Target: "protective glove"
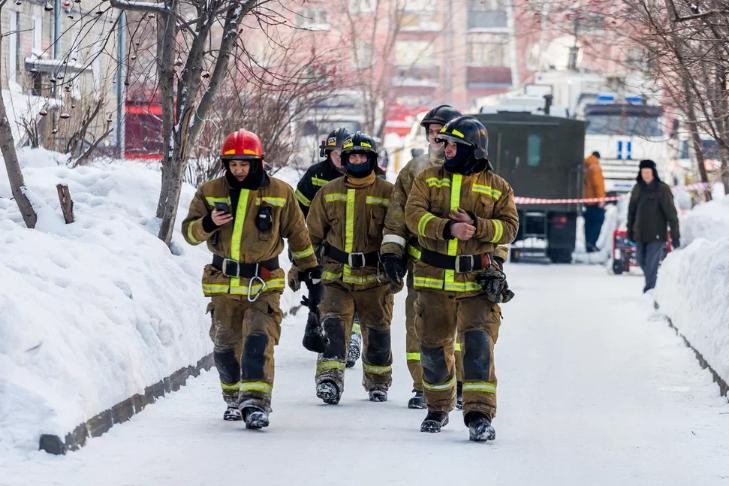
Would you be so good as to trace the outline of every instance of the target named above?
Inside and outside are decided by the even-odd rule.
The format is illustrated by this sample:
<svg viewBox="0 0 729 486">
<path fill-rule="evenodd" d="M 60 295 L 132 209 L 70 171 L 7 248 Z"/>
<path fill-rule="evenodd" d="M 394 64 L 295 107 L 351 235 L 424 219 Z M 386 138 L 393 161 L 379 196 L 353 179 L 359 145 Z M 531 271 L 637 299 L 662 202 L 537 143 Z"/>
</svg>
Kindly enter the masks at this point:
<svg viewBox="0 0 729 486">
<path fill-rule="evenodd" d="M 312 311 L 318 312 L 318 308 L 323 292 L 323 286 L 321 280 L 321 268 L 318 266 L 298 273 L 298 277 L 301 282 L 304 282 L 308 290 L 308 299 L 306 296 L 302 300 L 302 304 L 307 305 L 310 309 Z"/>
<path fill-rule="evenodd" d="M 405 263 L 403 258 L 393 253 L 385 253 L 380 255 L 380 259 L 385 273 L 388 279 L 393 283 L 398 285 L 402 285 L 402 280 L 405 275 L 406 271 Z"/>
<path fill-rule="evenodd" d="M 671 241 L 673 249 L 677 249 L 680 248 L 680 239 L 678 238 L 673 238 Z"/>
<path fill-rule="evenodd" d="M 475 276 L 476 280 L 481 286 L 485 292 L 487 299 L 493 303 L 506 303 L 514 297 L 514 293 L 509 289 L 504 272 L 495 265 L 491 265 L 483 272 Z"/>
<path fill-rule="evenodd" d="M 287 279 L 288 285 L 291 290 L 295 292 L 299 290 L 301 286 L 301 282 L 299 279 L 299 270 L 293 265 L 289 270 L 287 275 Z"/>
</svg>

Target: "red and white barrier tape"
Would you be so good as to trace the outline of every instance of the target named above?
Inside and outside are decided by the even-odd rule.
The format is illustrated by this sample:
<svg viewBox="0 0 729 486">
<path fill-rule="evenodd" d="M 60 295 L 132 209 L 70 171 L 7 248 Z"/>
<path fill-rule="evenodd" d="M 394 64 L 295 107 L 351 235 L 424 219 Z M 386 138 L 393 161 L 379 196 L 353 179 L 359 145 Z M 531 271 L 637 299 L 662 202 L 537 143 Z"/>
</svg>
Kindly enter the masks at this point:
<svg viewBox="0 0 729 486">
<path fill-rule="evenodd" d="M 600 198 L 559 198 L 553 199 L 515 196 L 515 203 L 524 205 L 528 204 L 532 205 L 569 204 L 593 204 L 603 202 L 608 202 L 617 201 L 629 197 L 629 192 L 620 196 L 611 196 Z M 705 191 L 709 184 L 703 183 L 696 183 L 684 186 L 673 186 L 672 189 L 674 192 L 681 191 Z"/>
</svg>

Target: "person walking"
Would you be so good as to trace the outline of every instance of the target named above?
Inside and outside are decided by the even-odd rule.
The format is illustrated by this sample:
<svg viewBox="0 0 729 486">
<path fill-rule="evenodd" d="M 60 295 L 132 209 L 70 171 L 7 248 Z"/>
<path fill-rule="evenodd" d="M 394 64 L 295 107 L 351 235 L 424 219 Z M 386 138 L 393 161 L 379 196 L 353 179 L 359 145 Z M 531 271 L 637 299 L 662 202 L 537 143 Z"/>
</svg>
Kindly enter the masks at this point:
<svg viewBox="0 0 729 486">
<path fill-rule="evenodd" d="M 585 204 L 584 215 L 585 248 L 588 253 L 598 251 L 597 242 L 605 217 L 605 201 L 599 201 L 597 202 L 590 202 Z M 600 153 L 595 151 L 583 161 L 585 170 L 583 198 L 605 198 L 605 184 L 602 169 L 600 163 Z"/>
<path fill-rule="evenodd" d="M 667 227 L 670 227 L 670 238 L 674 248 L 680 248 L 680 234 L 678 218 L 670 187 L 659 179 L 655 162 L 651 160 L 641 160 L 639 166 L 639 173 L 631 193 L 628 212 L 627 230 L 629 239 L 637 243 L 637 260 L 645 276 L 644 293 L 655 287 L 658 267 L 665 254 L 665 249 L 668 238 Z"/>
</svg>

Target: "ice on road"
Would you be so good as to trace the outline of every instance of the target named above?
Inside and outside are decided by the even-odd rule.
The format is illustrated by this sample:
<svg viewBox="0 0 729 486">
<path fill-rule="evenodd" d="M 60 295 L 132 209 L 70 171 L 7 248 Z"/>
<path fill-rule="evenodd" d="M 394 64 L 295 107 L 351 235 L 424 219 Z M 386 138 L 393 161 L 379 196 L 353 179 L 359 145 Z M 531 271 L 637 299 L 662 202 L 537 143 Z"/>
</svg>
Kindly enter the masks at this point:
<svg viewBox="0 0 729 486">
<path fill-rule="evenodd" d="M 269 485 L 319 484 L 406 485 L 454 484 L 531 485 L 729 485 L 729 406 L 691 352 L 652 309 L 650 300 L 641 295 L 642 276 L 609 276 L 602 267 L 510 264 L 507 270 L 516 298 L 506 306 L 495 357 L 498 380 L 497 440 L 491 444 L 471 443 L 459 411 L 450 413 L 451 423 L 439 434 L 423 434 L 418 430 L 425 411 L 406 409 L 411 386 L 404 355 L 404 291 L 397 296 L 393 323 L 394 383 L 387 403 L 371 403 L 361 385 L 361 362 L 346 373 L 346 388 L 340 406 L 325 406 L 314 395 L 314 356 L 300 346 L 305 320 L 304 310 L 284 320 L 282 340 L 276 351 L 276 379 L 270 428 L 260 431 L 245 431 L 241 422 L 222 422 L 223 404 L 215 371 L 205 373 L 178 392 L 171 394 L 77 452 L 58 457 L 38 453 L 0 458 L 0 484 L 67 485 L 199 485 L 222 484 Z"/>
</svg>

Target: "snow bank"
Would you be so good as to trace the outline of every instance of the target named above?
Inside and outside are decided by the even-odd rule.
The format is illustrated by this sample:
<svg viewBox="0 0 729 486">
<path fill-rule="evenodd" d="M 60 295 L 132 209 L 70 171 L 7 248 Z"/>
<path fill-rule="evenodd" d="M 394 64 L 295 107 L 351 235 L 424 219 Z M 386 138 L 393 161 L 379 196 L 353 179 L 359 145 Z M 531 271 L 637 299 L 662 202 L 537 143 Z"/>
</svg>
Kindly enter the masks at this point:
<svg viewBox="0 0 729 486">
<path fill-rule="evenodd" d="M 717 241 L 729 238 L 729 197 L 720 197 L 708 203 L 698 205 L 681 220 L 681 226 L 682 244 L 687 245 L 697 239 L 702 238 L 711 241 Z"/>
<path fill-rule="evenodd" d="M 655 298 L 664 314 L 670 317 L 674 324 L 724 380 L 729 382 L 729 304 L 727 298 L 729 294 L 729 197 L 725 197 L 700 205 L 682 219 L 682 240 L 690 245 L 668 255 L 659 271 Z"/>
<path fill-rule="evenodd" d="M 206 248 L 186 245 L 179 232 L 179 225 L 195 189 L 185 185 L 173 245 L 175 256 L 156 236 L 159 222 L 154 216 L 159 188 L 160 172 L 138 164 L 122 162 L 71 169 L 65 166 L 63 157 L 48 151 L 23 149 L 19 153 L 30 198 L 39 214 L 36 230 L 26 229 L 11 195 L 3 163 L 0 168 L 0 358 L 0 447 L 38 448 L 39 433 L 62 434 L 101 411 L 153 384 L 177 369 L 192 364 L 211 351 L 205 309 L 207 302 L 200 289 L 202 266 L 210 259 Z M 67 184 L 74 201 L 75 223 L 64 225 L 55 184 Z"/>
</svg>

